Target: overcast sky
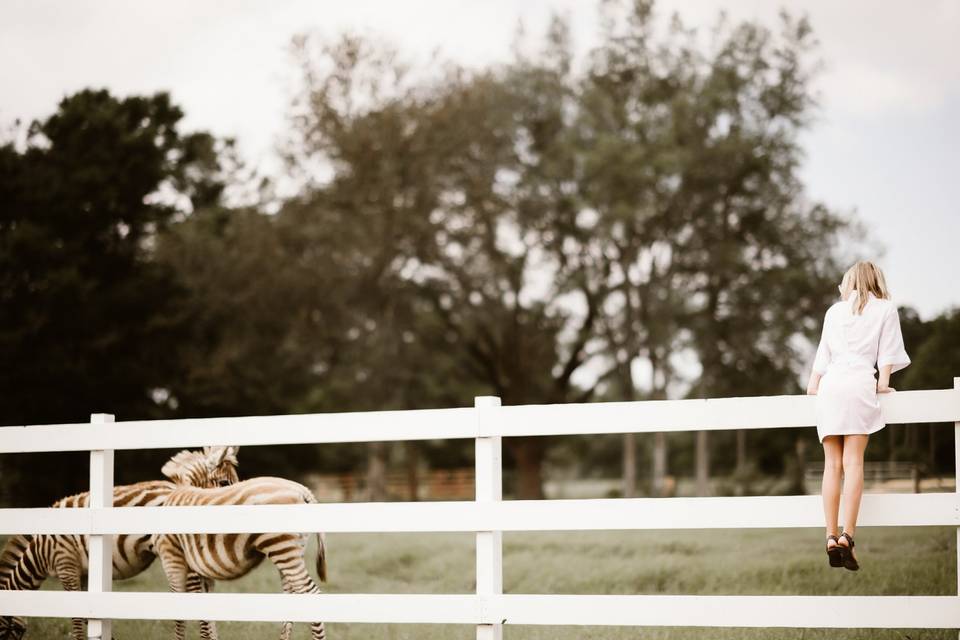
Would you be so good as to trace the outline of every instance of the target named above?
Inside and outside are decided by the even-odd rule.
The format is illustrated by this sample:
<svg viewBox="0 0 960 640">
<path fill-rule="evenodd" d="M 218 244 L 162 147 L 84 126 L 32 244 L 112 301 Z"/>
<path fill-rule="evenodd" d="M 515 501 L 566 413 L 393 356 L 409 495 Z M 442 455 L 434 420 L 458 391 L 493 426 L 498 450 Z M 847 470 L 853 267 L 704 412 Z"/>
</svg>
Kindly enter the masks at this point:
<svg viewBox="0 0 960 640">
<path fill-rule="evenodd" d="M 160 4 L 119 0 L 0 0 L 0 125 L 49 115 L 62 96 L 85 87 L 105 87 L 120 95 L 168 90 L 186 112 L 186 127 L 236 137 L 247 160 L 265 169 L 277 166 L 271 159 L 274 141 L 285 125 L 284 117 L 295 75 L 287 49 L 292 34 L 313 29 L 332 36 L 347 28 L 388 38 L 418 60 L 438 47 L 445 57 L 473 66 L 506 59 L 518 19 L 530 33 L 541 33 L 552 11 L 570 16 L 577 50 L 588 50 L 596 34 L 596 2 L 584 0 L 291 1 L 234 0 L 230 2 L 168 0 Z M 663 13 L 678 11 L 689 25 L 707 28 L 722 9 L 734 19 L 753 18 L 773 24 L 780 7 L 808 14 L 821 43 L 820 53 L 828 67 L 818 83 L 822 104 L 816 126 L 803 138 L 807 159 L 802 173 L 810 195 L 841 211 L 856 211 L 887 251 L 876 259 L 885 270 L 895 301 L 916 307 L 926 319 L 960 302 L 960 117 L 960 0 L 893 1 L 815 0 L 780 3 L 769 0 L 663 0 L 657 7 Z"/>
</svg>

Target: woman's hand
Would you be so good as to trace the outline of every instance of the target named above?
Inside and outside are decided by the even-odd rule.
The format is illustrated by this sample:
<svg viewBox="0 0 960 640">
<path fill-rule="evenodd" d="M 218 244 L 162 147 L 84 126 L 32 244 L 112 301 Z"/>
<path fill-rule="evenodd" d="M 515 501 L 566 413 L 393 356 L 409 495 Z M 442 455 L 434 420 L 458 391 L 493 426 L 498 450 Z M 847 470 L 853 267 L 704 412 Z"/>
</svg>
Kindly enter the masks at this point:
<svg viewBox="0 0 960 640">
<path fill-rule="evenodd" d="M 894 392 L 896 390 L 889 386 L 889 381 L 892 370 L 892 365 L 884 365 L 878 369 L 877 394 Z"/>
<path fill-rule="evenodd" d="M 818 387 L 817 385 L 810 385 L 807 387 L 806 394 L 809 395 L 817 395 Z"/>
</svg>

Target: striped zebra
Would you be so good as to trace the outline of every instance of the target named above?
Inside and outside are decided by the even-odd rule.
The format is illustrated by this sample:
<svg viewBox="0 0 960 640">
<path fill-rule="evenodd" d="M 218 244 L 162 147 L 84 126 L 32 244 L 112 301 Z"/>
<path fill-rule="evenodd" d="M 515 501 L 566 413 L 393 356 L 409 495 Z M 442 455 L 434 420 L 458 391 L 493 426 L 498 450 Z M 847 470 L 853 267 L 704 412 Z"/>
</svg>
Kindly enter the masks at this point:
<svg viewBox="0 0 960 640">
<path fill-rule="evenodd" d="M 49 577 L 57 577 L 66 591 L 78 591 L 82 589 L 82 579 L 88 568 L 88 536 L 76 534 L 38 534 L 11 536 L 0 555 L 0 590 L 36 590 Z M 122 580 L 134 577 L 149 567 L 155 558 L 150 534 L 138 535 L 119 534 L 113 538 L 113 579 Z M 238 482 L 236 447 L 206 447 L 203 452 L 193 454 L 206 470 L 202 480 L 209 486 L 222 486 Z M 113 507 L 161 506 L 176 486 L 173 482 L 163 480 L 142 482 L 113 488 Z M 18 617 L 2 616 L 0 620 L 0 640 L 19 640 L 26 633 L 26 620 Z M 83 493 L 57 500 L 52 508 L 86 508 L 89 502 L 89 493 Z M 84 640 L 84 619 L 73 619 L 71 633 L 73 640 Z M 203 582 L 199 577 L 193 574 L 190 578 L 191 583 Z"/>
<path fill-rule="evenodd" d="M 310 535 L 297 533 L 281 533 L 255 534 L 154 534 L 154 548 L 160 559 L 172 592 L 197 591 L 187 578 L 189 573 L 195 573 L 207 580 L 232 580 L 244 576 L 261 563 L 264 558 L 269 558 L 280 573 L 283 590 L 290 594 L 320 593 L 320 589 L 311 577 L 304 562 L 305 548 Z M 196 488 L 198 477 L 204 473 L 195 456 L 181 454 L 167 463 L 162 472 L 178 486 L 168 497 L 163 506 L 314 504 L 316 500 L 307 487 L 282 478 L 262 477 L 246 480 L 231 486 L 211 489 Z M 325 582 L 327 573 L 325 535 L 317 532 L 316 569 L 320 580 Z M 325 630 L 323 622 L 311 623 L 312 640 L 325 640 Z M 292 629 L 292 622 L 282 623 L 281 640 L 289 640 Z M 184 621 L 176 621 L 175 640 L 183 640 L 185 631 Z M 211 639 L 201 626 L 201 638 Z"/>
</svg>

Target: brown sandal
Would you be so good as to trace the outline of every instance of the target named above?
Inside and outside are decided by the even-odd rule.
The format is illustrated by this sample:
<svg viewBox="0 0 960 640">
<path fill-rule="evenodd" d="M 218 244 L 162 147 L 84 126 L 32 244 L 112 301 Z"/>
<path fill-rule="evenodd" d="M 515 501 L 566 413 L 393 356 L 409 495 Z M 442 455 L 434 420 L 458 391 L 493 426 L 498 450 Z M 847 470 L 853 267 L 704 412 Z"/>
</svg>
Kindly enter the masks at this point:
<svg viewBox="0 0 960 640">
<path fill-rule="evenodd" d="M 845 545 L 840 545 L 838 540 L 837 546 L 843 548 L 842 555 L 843 560 L 842 563 L 843 567 L 849 570 L 854 571 L 859 570 L 859 564 L 856 558 L 853 557 L 852 550 L 855 545 L 853 537 L 846 532 L 842 532 L 840 537 L 844 537 L 849 541 L 849 546 Z"/>
<path fill-rule="evenodd" d="M 843 562 L 844 552 L 838 542 L 837 536 L 830 534 L 832 535 L 827 536 L 827 541 L 833 540 L 836 544 L 831 547 L 828 543 L 826 548 L 829 564 L 832 567 L 838 568 L 843 566 Z"/>
</svg>

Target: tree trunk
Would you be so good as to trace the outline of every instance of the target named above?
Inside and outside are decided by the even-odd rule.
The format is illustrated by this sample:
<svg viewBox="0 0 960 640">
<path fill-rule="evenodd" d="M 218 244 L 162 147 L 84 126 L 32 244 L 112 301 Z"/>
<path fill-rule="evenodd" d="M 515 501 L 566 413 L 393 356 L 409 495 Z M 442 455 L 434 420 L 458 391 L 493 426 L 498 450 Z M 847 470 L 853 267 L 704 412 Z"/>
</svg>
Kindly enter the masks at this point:
<svg viewBox="0 0 960 640">
<path fill-rule="evenodd" d="M 667 446 L 666 433 L 657 431 L 654 435 L 653 458 L 653 471 L 652 484 L 653 494 L 658 497 L 666 497 L 667 489 L 665 485 L 667 469 Z"/>
<path fill-rule="evenodd" d="M 544 499 L 541 470 L 544 454 L 544 443 L 542 438 L 532 437 L 519 437 L 506 440 L 516 463 L 516 498 L 521 499 Z"/>
<path fill-rule="evenodd" d="M 697 495 L 702 496 L 706 496 L 710 495 L 709 484 L 709 464 L 708 431 L 697 431 L 696 436 L 695 458 L 696 476 L 696 485 Z"/>
<path fill-rule="evenodd" d="M 407 441 L 405 445 L 408 494 L 410 501 L 418 501 L 419 497 L 419 479 L 418 468 L 420 456 L 419 455 L 419 443 L 415 441 Z"/>
<path fill-rule="evenodd" d="M 888 471 L 892 477 L 894 466 L 896 459 L 896 451 L 897 447 L 896 438 L 896 430 L 894 425 L 887 426 L 888 434 L 889 449 L 888 456 Z"/>
<path fill-rule="evenodd" d="M 735 432 L 736 438 L 736 460 L 735 475 L 737 479 L 736 490 L 736 495 L 741 496 L 745 495 L 747 491 L 746 480 L 747 466 L 746 441 L 747 431 L 742 429 Z"/>
<path fill-rule="evenodd" d="M 637 481 L 637 464 L 636 441 L 636 434 L 632 433 L 625 433 L 622 438 L 623 444 L 623 487 L 622 496 L 625 498 L 631 498 L 636 497 Z"/>
<path fill-rule="evenodd" d="M 668 453 L 667 434 L 663 432 L 654 432 L 654 438 L 652 456 L 652 492 L 655 497 L 666 497 L 670 491 L 666 484 L 666 480 L 668 469 Z M 666 354 L 662 358 L 657 349 L 651 349 L 650 354 L 650 359 L 652 370 L 652 388 L 651 399 L 658 400 L 664 400 L 667 396 L 666 391 L 669 379 L 669 366 L 661 366 L 661 362 L 667 362 Z"/>
<path fill-rule="evenodd" d="M 795 445 L 797 458 L 796 465 L 796 475 L 794 479 L 797 493 L 802 494 L 806 494 L 806 486 L 805 482 L 806 468 L 806 455 L 807 441 L 801 437 L 797 437 Z"/>
<path fill-rule="evenodd" d="M 746 430 L 736 430 L 736 472 L 743 474 L 746 470 Z"/>
<path fill-rule="evenodd" d="M 387 499 L 386 482 L 386 459 L 387 445 L 383 442 L 370 442 L 367 447 L 368 458 L 367 475 L 367 500 L 375 502 L 385 501 Z"/>
<path fill-rule="evenodd" d="M 636 433 L 625 433 L 622 437 L 623 454 L 622 461 L 622 497 L 627 498 L 632 498 L 637 496 L 637 448 Z M 629 402 L 636 401 L 636 388 L 633 377 L 630 359 L 625 359 L 619 363 L 619 381 L 622 388 L 622 399 Z"/>
<path fill-rule="evenodd" d="M 906 442 L 910 457 L 915 462 L 920 462 L 919 426 L 909 425 L 904 427 L 906 430 Z"/>
</svg>

